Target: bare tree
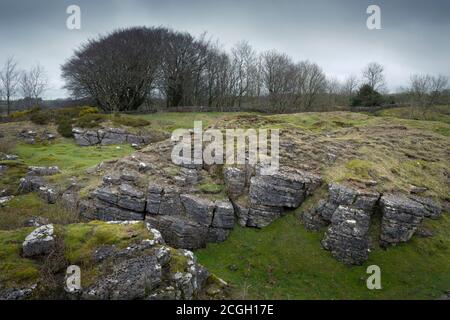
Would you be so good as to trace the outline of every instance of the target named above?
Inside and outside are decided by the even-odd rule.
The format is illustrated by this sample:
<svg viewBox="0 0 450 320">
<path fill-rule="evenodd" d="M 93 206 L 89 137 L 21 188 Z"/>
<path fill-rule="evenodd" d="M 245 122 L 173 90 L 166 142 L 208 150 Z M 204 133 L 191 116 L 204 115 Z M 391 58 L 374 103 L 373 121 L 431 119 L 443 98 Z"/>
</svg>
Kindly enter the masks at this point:
<svg viewBox="0 0 450 320">
<path fill-rule="evenodd" d="M 274 50 L 263 52 L 262 57 L 262 65 L 261 69 L 262 75 L 261 77 L 265 90 L 269 97 L 269 101 L 271 105 L 276 107 L 279 111 L 283 111 L 284 108 L 290 104 L 293 104 L 296 83 L 297 71 L 296 67 L 289 56 Z"/>
<path fill-rule="evenodd" d="M 381 64 L 374 62 L 372 62 L 367 65 L 363 70 L 363 78 L 366 83 L 367 84 L 374 90 L 379 91 L 383 90 L 386 84 L 385 81 L 384 72 L 384 68 Z"/>
<path fill-rule="evenodd" d="M 354 94 L 358 87 L 359 82 L 357 77 L 354 75 L 350 75 L 345 79 L 341 89 L 342 94 L 348 97 L 352 96 Z"/>
<path fill-rule="evenodd" d="M 413 99 L 413 104 L 417 105 L 421 107 L 428 107 L 433 105 L 437 103 L 438 99 L 448 87 L 449 78 L 441 75 L 437 76 L 433 76 L 426 74 L 416 74 L 411 76 L 410 81 L 410 86 L 409 91 Z"/>
<path fill-rule="evenodd" d="M 303 69 L 304 79 L 303 89 L 305 98 L 304 100 L 303 107 L 307 110 L 311 109 L 316 100 L 320 93 L 324 92 L 326 85 L 326 77 L 321 68 L 317 64 L 306 61 L 300 64 L 301 68 Z"/>
<path fill-rule="evenodd" d="M 247 41 L 238 42 L 232 50 L 232 66 L 234 74 L 235 81 L 234 82 L 235 86 L 235 90 L 238 102 L 238 107 L 241 107 L 243 97 L 250 94 L 249 89 L 251 86 L 256 66 L 255 67 L 256 59 L 256 53 Z"/>
<path fill-rule="evenodd" d="M 48 87 L 48 79 L 45 71 L 43 67 L 39 64 L 34 66 L 28 71 L 22 72 L 20 79 L 20 87 L 24 98 L 30 98 L 35 100 L 39 99 Z"/>
<path fill-rule="evenodd" d="M 19 81 L 20 74 L 17 68 L 17 63 L 13 57 L 9 57 L 0 73 L 0 79 L 3 90 L 3 94 L 6 99 L 7 103 L 7 113 L 9 116 L 10 112 L 11 102 L 11 98 L 15 96 L 17 88 Z"/>
<path fill-rule="evenodd" d="M 326 80 L 326 91 L 330 105 L 334 107 L 338 104 L 338 96 L 342 89 L 342 85 L 339 80 L 335 77 L 332 77 Z"/>
</svg>

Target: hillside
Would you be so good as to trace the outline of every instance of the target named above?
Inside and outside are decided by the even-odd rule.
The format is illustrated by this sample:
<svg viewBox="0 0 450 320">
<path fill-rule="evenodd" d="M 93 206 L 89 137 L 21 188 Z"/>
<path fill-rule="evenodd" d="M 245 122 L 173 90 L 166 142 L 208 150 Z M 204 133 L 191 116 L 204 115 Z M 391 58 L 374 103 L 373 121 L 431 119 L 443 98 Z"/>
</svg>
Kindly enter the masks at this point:
<svg viewBox="0 0 450 320">
<path fill-rule="evenodd" d="M 402 110 L 389 110 L 376 115 L 342 112 L 266 115 L 254 113 L 162 113 L 119 117 L 100 115 L 92 118 L 88 127 L 77 130 L 78 139 L 62 137 L 57 130 L 57 123 L 51 120 L 46 125 L 38 125 L 27 120 L 1 124 L 2 156 L 0 175 L 0 191 L 5 201 L 0 210 L 0 226 L 3 243 L 21 243 L 31 229 L 21 229 L 37 217 L 46 222 L 61 226 L 60 232 L 65 233 L 76 223 L 86 223 L 90 220 L 146 220 L 161 232 L 168 245 L 194 250 L 200 264 L 230 285 L 230 298 L 274 299 L 436 299 L 450 290 L 450 229 L 449 208 L 450 128 L 447 109 L 436 109 L 435 113 L 443 114 L 426 120 L 409 119 Z M 270 184 L 275 191 L 288 190 L 287 202 L 278 205 L 279 198 L 270 198 L 264 189 L 251 189 L 262 179 L 251 172 L 252 182 L 236 195 L 228 175 L 234 169 L 226 166 L 196 167 L 179 167 L 170 162 L 171 142 L 167 138 L 175 128 L 193 128 L 193 120 L 203 122 L 203 128 L 257 128 L 280 129 L 280 149 L 282 173 Z M 333 195 L 331 188 L 334 184 L 362 194 L 376 194 L 376 203 L 369 209 L 371 217 L 367 235 L 369 252 L 366 260 L 351 266 L 340 261 L 339 253 L 324 250 L 320 244 L 325 234 L 329 234 L 329 223 L 320 211 L 321 200 L 330 203 Z M 383 206 L 383 197 L 392 194 L 427 199 L 443 209 L 443 213 L 432 217 L 422 215 L 411 239 L 402 239 L 387 247 L 382 243 L 386 210 Z M 28 275 L 36 276 L 43 266 L 33 265 L 25 277 L 9 272 L 17 263 L 29 266 L 19 255 L 6 254 L 10 249 L 17 253 L 19 249 L 2 245 L 4 250 L 1 282 L 3 286 L 29 284 Z M 170 196 L 171 210 L 183 210 L 182 217 L 172 216 L 169 225 L 161 211 L 149 212 L 149 200 L 164 203 L 165 195 Z M 366 286 L 366 267 L 375 264 L 381 267 L 383 290 L 368 290 Z M 225 218 L 233 220 L 204 226 L 191 215 L 207 211 L 217 215 L 220 209 Z M 47 168 L 57 165 L 58 171 L 49 175 L 30 174 L 30 166 Z M 254 210 L 253 197 L 258 199 L 259 216 L 244 217 L 237 212 L 243 208 Z M 292 189 L 298 181 L 303 181 L 302 191 L 308 198 L 296 199 Z M 310 215 L 322 221 L 316 231 L 307 230 Z M 177 223 L 194 228 L 180 231 L 172 227 Z M 148 191 L 149 183 L 164 191 Z M 180 194 L 182 205 L 171 203 Z M 215 231 L 201 239 L 202 231 Z M 274 216 L 273 208 L 281 208 Z M 79 143 L 93 143 L 87 147 Z M 236 168 L 247 173 L 247 168 Z M 30 144 L 30 131 L 34 140 Z"/>
</svg>

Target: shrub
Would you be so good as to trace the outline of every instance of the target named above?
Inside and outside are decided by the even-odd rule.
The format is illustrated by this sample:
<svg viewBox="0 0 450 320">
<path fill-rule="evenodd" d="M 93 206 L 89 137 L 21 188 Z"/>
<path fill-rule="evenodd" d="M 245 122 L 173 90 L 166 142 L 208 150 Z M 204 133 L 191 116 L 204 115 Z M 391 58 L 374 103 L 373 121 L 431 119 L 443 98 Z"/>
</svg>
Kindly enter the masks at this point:
<svg viewBox="0 0 450 320">
<path fill-rule="evenodd" d="M 73 136 L 72 131 L 72 122 L 71 118 L 67 117 L 61 117 L 58 119 L 57 128 L 58 133 L 62 135 L 63 137 L 70 138 Z"/>
<path fill-rule="evenodd" d="M 26 109 L 28 110 L 18 111 L 11 113 L 10 117 L 13 119 L 19 119 L 27 117 L 33 112 L 33 109 Z"/>
<path fill-rule="evenodd" d="M 91 128 L 98 127 L 104 120 L 105 122 L 105 116 L 101 114 L 92 113 L 88 113 L 78 119 L 76 123 L 76 126 L 83 128 Z"/>
<path fill-rule="evenodd" d="M 367 84 L 363 84 L 359 89 L 356 97 L 352 97 L 351 101 L 351 105 L 352 107 L 361 106 L 367 107 L 376 106 L 380 106 L 383 102 L 383 98 L 381 94 L 375 90 L 369 85 Z"/>
<path fill-rule="evenodd" d="M 150 124 L 150 122 L 142 118 L 128 117 L 129 116 L 123 117 L 119 114 L 116 115 L 114 115 L 113 119 L 113 123 L 116 125 L 120 125 L 132 127 L 141 127 L 146 126 Z"/>
<path fill-rule="evenodd" d="M 31 114 L 30 119 L 32 122 L 38 125 L 45 125 L 49 123 L 51 119 L 50 113 L 41 111 L 36 111 L 38 112 L 33 111 Z"/>
<path fill-rule="evenodd" d="M 87 107 L 82 107 L 81 111 L 79 113 L 79 117 L 82 117 L 88 114 L 98 114 L 99 112 L 98 108 L 94 107 L 93 107 L 85 106 Z"/>
</svg>

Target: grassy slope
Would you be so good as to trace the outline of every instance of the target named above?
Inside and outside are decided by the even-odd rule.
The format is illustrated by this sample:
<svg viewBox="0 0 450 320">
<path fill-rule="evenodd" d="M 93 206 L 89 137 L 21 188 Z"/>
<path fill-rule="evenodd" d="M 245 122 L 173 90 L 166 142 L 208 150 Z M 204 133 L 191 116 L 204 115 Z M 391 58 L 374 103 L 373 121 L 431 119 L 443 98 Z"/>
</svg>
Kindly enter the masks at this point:
<svg viewBox="0 0 450 320">
<path fill-rule="evenodd" d="M 390 249 L 386 252 L 378 249 L 370 254 L 370 260 L 362 267 L 346 267 L 334 260 L 329 253 L 321 249 L 320 242 L 323 234 L 306 232 L 298 218 L 291 214 L 277 221 L 264 230 L 259 230 L 236 227 L 229 239 L 224 244 L 211 244 L 206 248 L 197 252 L 200 262 L 219 276 L 230 282 L 235 288 L 234 293 L 236 297 L 259 298 L 317 299 L 362 298 L 433 298 L 450 289 L 450 255 L 449 251 L 450 227 L 450 220 L 448 216 L 438 221 L 426 221 L 427 226 L 437 234 L 431 239 L 413 239 L 410 243 Z M 132 151 L 127 146 L 115 147 L 102 147 L 80 148 L 71 141 L 63 140 L 57 144 L 49 146 L 18 145 L 16 151 L 25 162 L 15 171 L 25 170 L 25 165 L 58 165 L 62 168 L 64 177 L 84 174 L 84 169 L 95 165 L 103 160 L 121 157 Z M 446 136 L 450 135 L 449 125 L 443 122 L 431 121 L 419 121 L 384 117 L 376 118 L 358 114 L 340 113 L 312 113 L 310 114 L 263 116 L 264 118 L 280 122 L 278 127 L 285 128 L 292 126 L 308 132 L 319 132 L 344 128 L 371 125 L 386 121 L 431 131 Z M 205 127 L 220 119 L 232 119 L 237 114 L 205 113 L 184 114 L 180 113 L 160 113 L 150 115 L 140 116 L 150 121 L 152 128 L 168 131 L 178 128 L 193 128 L 193 120 L 203 120 Z M 383 291 L 368 291 L 365 286 L 366 266 L 375 263 L 382 268 Z M 19 210 L 23 210 L 30 206 L 45 211 L 46 207 L 32 196 L 19 197 L 11 204 Z M 353 163 L 344 164 L 351 174 L 366 174 L 366 163 Z M 16 250 L 1 243 L 0 250 Z M 237 265 L 238 271 L 232 271 L 228 266 Z M 25 275 L 29 272 L 28 265 L 24 265 Z"/>
<path fill-rule="evenodd" d="M 211 271 L 233 285 L 235 298 L 266 299 L 434 299 L 450 288 L 450 218 L 447 214 L 441 221 L 427 221 L 427 225 L 435 231 L 435 237 L 431 239 L 415 238 L 409 243 L 384 251 L 378 248 L 371 252 L 369 260 L 362 267 L 348 267 L 338 262 L 326 251 L 322 249 L 320 243 L 323 233 L 307 232 L 295 214 L 289 214 L 262 230 L 237 227 L 223 244 L 209 244 L 207 248 L 196 251 L 199 261 Z M 366 267 L 373 264 L 380 266 L 381 272 L 382 290 L 368 290 L 366 286 Z"/>
<path fill-rule="evenodd" d="M 118 159 L 132 153 L 135 150 L 128 145 L 110 146 L 79 147 L 70 139 L 58 139 L 55 143 L 46 145 L 41 144 L 31 145 L 21 143 L 17 144 L 13 152 L 19 156 L 19 160 L 15 161 L 6 161 L 0 162 L 9 166 L 8 170 L 0 175 L 0 189 L 8 187 L 13 193 L 17 190 L 20 178 L 24 176 L 28 170 L 28 166 L 57 166 L 61 169 L 62 173 L 47 178 L 52 185 L 68 185 L 71 177 L 79 177 L 78 181 L 89 186 L 90 181 L 97 177 L 86 175 L 85 170 L 98 164 L 103 161 Z M 75 213 L 63 208 L 61 205 L 50 205 L 46 203 L 35 194 L 28 194 L 26 195 L 18 195 L 4 208 L 0 208 L 0 229 L 11 229 L 19 227 L 28 219 L 33 216 L 40 216 L 48 218 L 52 223 L 69 223 L 74 222 L 78 219 Z"/>
<path fill-rule="evenodd" d="M 437 298 L 450 288 L 450 218 L 448 214 L 438 221 L 426 220 L 423 225 L 434 233 L 434 237 L 428 239 L 415 237 L 408 243 L 397 246 L 385 251 L 377 247 L 376 241 L 379 227 L 379 217 L 373 217 L 372 233 L 375 247 L 364 266 L 354 267 L 345 266 L 331 257 L 330 253 L 322 249 L 320 243 L 324 233 L 307 232 L 301 223 L 297 213 L 287 215 L 262 230 L 237 227 L 223 244 L 210 244 L 207 248 L 196 251 L 200 262 L 213 272 L 233 285 L 235 298 L 268 299 L 430 299 Z M 448 186 L 443 182 L 442 169 L 446 169 L 446 161 L 442 158 L 440 162 L 426 162 L 418 160 L 404 161 L 400 155 L 387 153 L 382 149 L 360 150 L 365 159 L 354 159 L 328 168 L 325 173 L 327 179 L 338 180 L 350 178 L 369 178 L 367 173 L 380 169 L 380 175 L 387 173 L 386 168 L 395 172 L 393 178 L 400 179 L 399 184 L 424 183 L 444 198 L 448 193 Z M 393 118 L 390 114 L 385 117 L 371 117 L 360 114 L 338 113 L 310 113 L 312 114 L 280 115 L 266 117 L 276 122 L 269 125 L 286 129 L 286 124 L 307 132 L 319 132 L 351 127 L 377 126 L 382 124 L 401 125 L 437 133 L 443 136 L 450 136 L 449 123 L 434 121 L 421 121 Z M 382 273 L 382 290 L 369 291 L 366 286 L 366 267 L 373 264 L 380 265 Z M 423 146 L 422 152 L 436 152 L 428 146 Z"/>
</svg>

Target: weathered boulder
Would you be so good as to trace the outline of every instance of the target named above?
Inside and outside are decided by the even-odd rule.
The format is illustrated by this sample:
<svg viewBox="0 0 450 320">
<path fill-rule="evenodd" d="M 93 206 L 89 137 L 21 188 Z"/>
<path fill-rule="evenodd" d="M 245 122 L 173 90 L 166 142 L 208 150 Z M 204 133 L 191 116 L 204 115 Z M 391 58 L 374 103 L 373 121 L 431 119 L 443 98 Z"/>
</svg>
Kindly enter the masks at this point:
<svg viewBox="0 0 450 320">
<path fill-rule="evenodd" d="M 369 243 L 368 233 L 370 225 L 370 213 L 359 209 L 343 206 L 339 206 L 334 212 L 331 219 L 331 225 L 328 229 L 322 242 L 324 248 L 331 251 L 332 255 L 338 260 L 347 264 L 353 264 L 360 265 L 368 259 Z"/>
<path fill-rule="evenodd" d="M 146 201 L 144 197 L 144 193 L 130 185 L 124 183 L 119 186 L 119 192 L 117 205 L 122 208 L 136 212 L 145 212 Z"/>
<path fill-rule="evenodd" d="M 283 171 L 279 171 L 273 174 L 267 175 L 258 175 L 251 178 L 249 193 L 251 203 L 253 204 L 277 207 L 283 207 L 296 208 L 303 202 L 307 195 L 311 193 L 321 184 L 321 177 L 302 171 L 289 168 Z"/>
<path fill-rule="evenodd" d="M 49 176 L 57 174 L 61 172 L 58 166 L 43 167 L 31 166 L 29 168 L 28 166 L 29 173 L 28 171 L 27 175 L 42 176 Z"/>
<path fill-rule="evenodd" d="M 157 216 L 153 215 L 147 215 L 145 219 L 152 227 L 159 230 L 162 234 L 166 242 L 172 246 L 177 248 L 194 249 L 204 247 L 207 241 L 208 227 L 193 221 L 184 216 L 162 215 Z"/>
<path fill-rule="evenodd" d="M 381 244 L 387 246 L 385 245 L 395 244 L 401 242 L 405 242 L 411 239 L 424 217 L 425 209 L 423 205 L 403 195 L 388 194 L 381 197 L 381 206 L 383 214 L 381 226 Z"/>
<path fill-rule="evenodd" d="M 8 202 L 9 202 L 15 197 L 13 196 L 3 196 L 5 197 L 0 197 L 0 207 L 6 206 Z"/>
<path fill-rule="evenodd" d="M 201 176 L 199 174 L 199 170 L 197 169 L 191 169 L 182 167 L 179 174 L 175 178 L 177 185 L 181 187 L 189 187 L 197 184 L 201 180 Z"/>
<path fill-rule="evenodd" d="M 326 205 L 327 201 L 325 200 L 320 200 L 317 208 L 313 208 L 307 211 L 302 214 L 302 219 L 306 229 L 312 231 L 320 231 L 322 227 L 327 225 L 329 223 L 323 219 L 320 213 L 320 208 L 325 205 Z"/>
<path fill-rule="evenodd" d="M 81 207 L 80 210 L 83 216 L 89 219 L 108 221 L 121 220 L 121 221 L 134 220 L 144 220 L 144 212 L 137 212 L 118 207 L 109 203 L 97 199 L 89 203 L 86 208 L 86 203 L 82 202 L 80 203 Z"/>
<path fill-rule="evenodd" d="M 1 159 L 1 160 L 14 161 L 19 159 L 20 158 L 16 155 L 10 154 L 6 154 L 2 156 Z"/>
<path fill-rule="evenodd" d="M 192 195 L 184 194 L 179 197 L 184 207 L 185 211 L 189 218 L 198 223 L 204 225 L 208 226 L 212 224 L 213 215 L 214 207 L 214 202 Z"/>
<path fill-rule="evenodd" d="M 252 205 L 249 210 L 248 215 L 248 219 L 245 226 L 251 227 L 262 228 L 267 226 L 274 221 L 280 217 L 283 213 L 283 207 L 277 207 L 269 206 L 253 204 Z"/>
<path fill-rule="evenodd" d="M 20 179 L 19 190 L 19 191 L 23 193 L 34 192 L 38 191 L 40 187 L 46 186 L 42 178 L 37 176 L 27 176 L 25 177 Z"/>
<path fill-rule="evenodd" d="M 144 299 L 147 293 L 156 289 L 162 281 L 162 268 L 155 256 L 141 256 L 135 258 L 127 259 L 114 266 L 112 272 L 97 282 L 87 290 L 83 297 L 87 299 L 111 299 L 115 300 L 120 299 L 128 300 L 135 299 Z"/>
<path fill-rule="evenodd" d="M 166 187 L 164 189 L 159 207 L 158 215 L 179 215 L 184 212 L 184 208 L 180 198 L 180 190 L 176 188 L 172 187 Z"/>
<path fill-rule="evenodd" d="M 436 202 L 429 198 L 417 196 L 409 196 L 409 198 L 423 205 L 424 209 L 424 217 L 430 218 L 433 219 L 438 219 L 441 217 L 442 213 L 442 208 L 440 204 Z"/>
<path fill-rule="evenodd" d="M 24 300 L 30 297 L 33 293 L 37 286 L 36 284 L 31 285 L 31 286 L 23 288 L 11 288 L 4 290 L 3 289 L 0 293 L 0 300 Z"/>
<path fill-rule="evenodd" d="M 372 213 L 380 197 L 379 193 L 368 190 L 363 190 L 349 187 L 341 184 L 333 184 L 335 183 L 329 185 L 329 196 L 327 202 L 320 202 L 317 210 L 323 219 L 327 221 L 331 221 L 331 218 L 334 212 L 340 205 L 347 206 L 367 211 Z"/>
<path fill-rule="evenodd" d="M 232 203 L 229 201 L 217 201 L 215 205 L 214 215 L 211 226 L 215 228 L 229 229 L 233 229 L 235 222 L 234 209 Z"/>
<path fill-rule="evenodd" d="M 51 204 L 53 204 L 57 201 L 59 194 L 56 190 L 51 187 L 47 186 L 41 186 L 37 191 L 38 195 L 47 202 Z"/>
<path fill-rule="evenodd" d="M 53 249 L 55 245 L 54 232 L 54 228 L 52 224 L 47 224 L 49 225 L 44 225 L 36 229 L 26 237 L 22 245 L 23 253 L 24 257 L 31 257 L 39 255 L 44 255 L 50 253 Z"/>
<path fill-rule="evenodd" d="M 35 216 L 30 218 L 24 223 L 25 228 L 26 227 L 38 227 L 49 224 L 49 220 L 47 218 L 39 216 Z"/>
<path fill-rule="evenodd" d="M 78 145 L 83 146 L 89 146 L 96 145 L 100 143 L 101 139 L 97 131 L 91 130 L 86 130 L 78 128 L 74 128 L 72 131 L 75 141 Z"/>
</svg>

